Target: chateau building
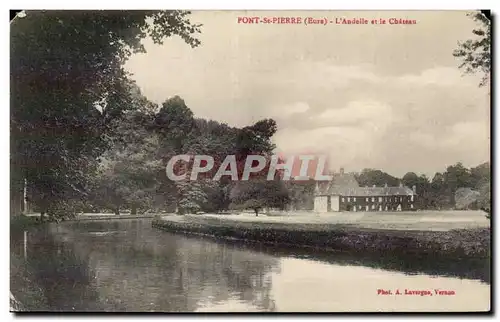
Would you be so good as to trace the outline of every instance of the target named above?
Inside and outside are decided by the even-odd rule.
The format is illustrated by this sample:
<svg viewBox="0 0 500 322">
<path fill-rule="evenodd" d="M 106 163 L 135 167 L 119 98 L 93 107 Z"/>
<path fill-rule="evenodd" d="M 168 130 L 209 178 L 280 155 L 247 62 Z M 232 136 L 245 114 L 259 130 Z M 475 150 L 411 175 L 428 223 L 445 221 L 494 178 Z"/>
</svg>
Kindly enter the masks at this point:
<svg viewBox="0 0 500 322">
<path fill-rule="evenodd" d="M 354 212 L 391 211 L 412 211 L 416 210 L 416 201 L 417 195 L 415 186 L 411 189 L 402 185 L 394 187 L 390 187 L 386 185 L 382 187 L 360 187 L 353 174 L 345 174 L 342 168 L 339 173 L 334 175 L 332 181 L 323 183 L 317 184 L 314 199 L 314 212 L 345 212 L 349 211 Z"/>
</svg>

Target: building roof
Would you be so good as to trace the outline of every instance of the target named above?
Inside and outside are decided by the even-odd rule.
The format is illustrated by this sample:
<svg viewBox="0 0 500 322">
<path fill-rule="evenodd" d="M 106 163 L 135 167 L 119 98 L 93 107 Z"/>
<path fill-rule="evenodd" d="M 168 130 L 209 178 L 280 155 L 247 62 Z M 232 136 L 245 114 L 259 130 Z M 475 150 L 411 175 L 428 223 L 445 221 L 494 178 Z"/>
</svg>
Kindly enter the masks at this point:
<svg viewBox="0 0 500 322">
<path fill-rule="evenodd" d="M 334 175 L 332 181 L 328 182 L 319 182 L 316 188 L 316 195 L 329 195 L 352 196 L 357 196 L 361 197 L 374 196 L 413 195 L 415 194 L 412 189 L 404 186 L 390 187 L 360 187 L 353 174 L 349 173 L 339 173 Z"/>
</svg>

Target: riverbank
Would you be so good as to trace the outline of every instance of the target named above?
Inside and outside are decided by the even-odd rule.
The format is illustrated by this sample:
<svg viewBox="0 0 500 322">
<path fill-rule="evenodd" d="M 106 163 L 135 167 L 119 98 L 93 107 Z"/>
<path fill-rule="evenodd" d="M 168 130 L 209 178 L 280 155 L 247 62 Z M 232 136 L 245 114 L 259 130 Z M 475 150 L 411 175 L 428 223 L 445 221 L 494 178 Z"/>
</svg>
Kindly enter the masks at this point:
<svg viewBox="0 0 500 322">
<path fill-rule="evenodd" d="M 154 218 L 156 214 L 140 214 L 136 215 L 126 214 L 118 215 L 106 213 L 85 213 L 76 216 L 72 218 L 68 218 L 61 221 L 80 221 L 103 220 L 107 220 L 128 219 L 141 219 Z M 18 216 L 23 217 L 33 221 L 39 221 L 40 214 L 31 214 L 24 216 Z M 45 220 L 49 222 L 49 219 Z"/>
<path fill-rule="evenodd" d="M 152 225 L 157 228 L 172 232 L 208 236 L 214 238 L 268 244 L 273 244 L 305 248 L 314 248 L 326 251 L 337 251 L 379 253 L 385 253 L 389 252 L 417 256 L 461 258 L 490 258 L 490 248 L 491 232 L 489 227 L 479 227 L 436 231 L 432 230 L 392 229 L 371 228 L 363 227 L 358 224 L 348 223 L 341 224 L 324 222 L 307 223 L 287 220 L 248 220 L 244 219 L 236 220 L 234 216 L 228 219 L 224 216 L 216 217 L 212 215 L 206 216 L 189 215 L 185 216 L 170 215 L 158 217 L 153 220 Z"/>
<path fill-rule="evenodd" d="M 104 214 L 82 214 L 75 217 L 76 218 L 65 220 L 68 221 L 80 221 L 101 220 L 109 220 L 130 219 L 143 219 L 154 218 L 156 214 L 146 214 L 132 215 L 126 214 L 126 215 Z"/>
<path fill-rule="evenodd" d="M 262 214 L 257 217 L 253 214 L 248 213 L 219 215 L 213 214 L 204 214 L 202 218 L 209 218 L 216 221 L 227 220 L 242 222 L 250 222 L 259 224 L 270 223 L 303 224 L 326 224 L 347 225 L 354 227 L 377 229 L 402 230 L 441 231 L 445 231 L 457 229 L 482 228 L 489 228 L 491 221 L 487 219 L 484 212 L 480 211 L 422 211 L 400 212 L 349 212 L 327 213 L 299 212 L 295 211 L 293 212 L 277 213 L 275 212 Z"/>
</svg>

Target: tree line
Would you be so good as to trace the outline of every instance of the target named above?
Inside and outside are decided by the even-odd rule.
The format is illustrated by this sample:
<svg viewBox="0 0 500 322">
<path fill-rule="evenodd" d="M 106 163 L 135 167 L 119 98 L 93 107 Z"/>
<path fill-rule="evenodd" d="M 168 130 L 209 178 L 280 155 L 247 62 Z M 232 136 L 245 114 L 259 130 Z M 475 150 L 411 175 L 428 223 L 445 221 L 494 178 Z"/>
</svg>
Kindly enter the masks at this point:
<svg viewBox="0 0 500 322">
<path fill-rule="evenodd" d="M 241 176 L 246 156 L 256 154 L 271 156 L 274 146 L 270 141 L 277 129 L 275 121 L 271 119 L 264 119 L 244 128 L 236 128 L 220 122 L 195 117 L 182 98 L 175 96 L 165 101 L 157 111 L 151 108 L 154 104 L 149 103 L 136 88 L 136 106 L 115 121 L 109 138 L 111 142 L 110 147 L 101 157 L 96 174 L 92 181 L 92 192 L 86 200 L 87 211 L 102 211 L 111 210 L 117 214 L 126 209 L 133 213 L 148 211 L 165 211 L 181 213 L 214 212 L 226 211 L 240 207 L 254 209 L 257 214 L 260 209 L 273 206 L 283 208 L 287 200 L 287 194 L 278 195 L 283 189 L 284 183 L 278 176 L 272 181 L 265 180 L 266 169 L 261 170 L 252 180 L 245 182 L 233 182 L 229 175 L 224 175 L 218 180 L 200 176 L 198 180 L 192 181 L 188 177 L 179 181 L 174 181 L 168 178 L 165 170 L 168 162 L 174 155 L 208 155 L 214 158 L 217 165 L 229 155 L 235 155 L 238 167 L 237 172 Z M 193 165 L 192 161 L 185 164 L 183 171 L 188 172 Z"/>
<path fill-rule="evenodd" d="M 201 42 L 195 37 L 200 31 L 200 25 L 192 24 L 189 20 L 190 12 L 173 10 L 159 11 L 57 11 L 26 11 L 24 17 L 18 17 L 11 23 L 10 44 L 10 121 L 10 150 L 11 216 L 23 211 L 23 192 L 26 182 L 29 189 L 30 201 L 43 213 L 53 214 L 62 212 L 77 200 L 89 199 L 89 186 L 100 166 L 99 158 L 111 147 L 115 121 L 136 105 L 132 91 L 133 84 L 123 64 L 134 53 L 146 52 L 140 41 L 147 36 L 159 45 L 168 37 L 179 37 L 195 49 Z"/>
<path fill-rule="evenodd" d="M 418 204 L 418 208 L 423 209 L 455 209 L 457 204 L 456 195 L 460 188 L 468 188 L 479 193 L 479 197 L 468 207 L 472 209 L 484 209 L 489 211 L 490 205 L 491 174 L 490 163 L 486 162 L 475 167 L 468 168 L 464 167 L 462 163 L 459 162 L 454 165 L 448 166 L 444 172 L 436 172 L 432 179 L 423 174 L 418 176 L 415 172 L 408 172 L 401 178 L 395 177 L 380 170 L 372 169 L 365 169 L 361 172 L 354 175 L 360 186 L 383 186 L 386 184 L 390 186 L 396 186 L 400 183 L 410 188 L 416 186 Z"/>
<path fill-rule="evenodd" d="M 311 209 L 315 185 L 313 181 L 299 182 L 283 182 L 278 176 L 272 181 L 263 180 L 261 172 L 252 181 L 235 183 L 223 177 L 220 181 L 172 182 L 165 177 L 165 164 L 171 156 L 179 154 L 205 154 L 214 156 L 219 162 L 228 154 L 235 154 L 241 161 L 249 154 L 270 155 L 275 147 L 270 140 L 278 128 L 274 120 L 266 119 L 244 128 L 235 128 L 216 121 L 196 118 L 180 97 L 169 98 L 159 107 L 145 98 L 123 67 L 125 61 L 134 53 L 146 52 L 140 41 L 148 36 L 159 45 L 168 37 L 179 37 L 194 49 L 201 44 L 196 37 L 202 26 L 189 22 L 189 11 L 28 11 L 11 24 L 11 47 L 10 64 L 11 98 L 10 147 L 11 215 L 22 212 L 23 191 L 26 186 L 29 201 L 39 213 L 58 216 L 79 211 L 112 211 L 116 213 L 128 208 L 131 212 L 154 210 L 177 211 L 181 213 L 203 211 L 218 212 L 238 208 L 250 208 L 257 214 L 265 207 Z M 462 187 L 470 187 L 482 192 L 478 207 L 489 207 L 490 168 L 488 163 L 468 170 L 458 163 L 429 179 L 411 172 L 400 178 L 406 186 L 417 186 L 423 208 L 442 209 L 453 207 L 456 190 Z M 488 29 L 473 32 L 484 39 L 476 43 L 467 41 L 455 55 L 463 58 L 472 71 L 479 65 L 489 74 L 489 24 L 480 16 L 476 16 Z M 395 183 L 398 179 L 378 170 L 366 169 L 356 176 L 361 185 L 379 185 Z M 479 56 L 470 53 L 484 47 Z"/>
</svg>

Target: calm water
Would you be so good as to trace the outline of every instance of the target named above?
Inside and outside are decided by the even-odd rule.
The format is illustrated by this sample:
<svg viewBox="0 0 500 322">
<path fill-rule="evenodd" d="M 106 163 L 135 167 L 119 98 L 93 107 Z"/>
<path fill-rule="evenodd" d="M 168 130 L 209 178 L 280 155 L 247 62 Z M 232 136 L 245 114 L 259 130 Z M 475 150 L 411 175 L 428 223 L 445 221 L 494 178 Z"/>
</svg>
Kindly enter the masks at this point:
<svg viewBox="0 0 500 322">
<path fill-rule="evenodd" d="M 29 266 L 33 274 L 32 278 L 43 291 L 48 310 L 59 311 L 180 311 L 184 312 L 203 311 L 332 311 L 481 311 L 489 309 L 490 291 L 489 276 L 486 272 L 489 263 L 437 263 L 432 260 L 394 258 L 396 257 L 316 253 L 295 250 L 233 244 L 172 234 L 152 228 L 150 220 L 118 220 L 59 224 L 28 232 L 25 250 L 23 234 L 16 236 L 11 251 Z M 428 290 L 435 294 L 435 289 L 453 291 L 455 295 L 404 295 L 404 290 Z M 10 289 L 15 295 L 23 291 L 13 282 Z M 393 295 L 377 295 L 378 289 L 390 290 Z M 403 295 L 395 295 L 398 289 Z"/>
</svg>

